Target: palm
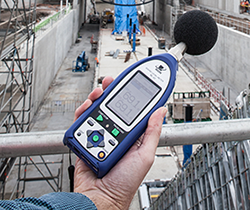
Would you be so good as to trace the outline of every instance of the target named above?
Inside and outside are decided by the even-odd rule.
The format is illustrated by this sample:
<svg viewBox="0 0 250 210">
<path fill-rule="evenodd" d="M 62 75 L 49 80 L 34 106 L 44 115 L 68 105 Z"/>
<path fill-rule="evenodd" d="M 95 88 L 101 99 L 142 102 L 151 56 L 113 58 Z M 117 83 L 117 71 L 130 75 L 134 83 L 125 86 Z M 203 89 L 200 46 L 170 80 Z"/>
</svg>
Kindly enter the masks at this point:
<svg viewBox="0 0 250 210">
<path fill-rule="evenodd" d="M 94 173 L 79 159 L 76 161 L 75 182 L 75 191 L 84 190 L 85 192 L 94 191 L 102 192 L 106 195 L 109 195 L 114 198 L 116 202 L 122 203 L 125 195 L 129 194 L 132 197 L 130 198 L 132 201 L 133 196 L 138 188 L 140 183 L 142 182 L 142 179 L 146 174 L 152 164 L 153 158 L 149 156 L 146 159 L 140 155 L 141 148 L 140 148 L 135 144 L 129 151 L 108 174 L 101 179 L 98 179 Z M 125 206 L 124 202 L 122 205 Z"/>
<path fill-rule="evenodd" d="M 152 114 L 145 132 L 143 138 L 140 139 L 141 145 L 134 144 L 124 156 L 119 161 L 102 179 L 98 179 L 85 163 L 78 158 L 77 159 L 75 167 L 74 190 L 76 192 L 82 193 L 91 199 L 96 205 L 98 209 L 127 209 L 135 193 L 152 164 L 154 160 L 154 155 L 158 144 L 163 118 L 166 113 L 166 108 L 160 108 Z M 75 119 L 77 119 L 96 99 L 100 97 L 102 93 L 102 89 L 95 89 L 88 97 L 88 99 L 75 111 Z M 110 78 L 105 78 L 103 82 L 103 90 L 114 80 Z"/>
</svg>

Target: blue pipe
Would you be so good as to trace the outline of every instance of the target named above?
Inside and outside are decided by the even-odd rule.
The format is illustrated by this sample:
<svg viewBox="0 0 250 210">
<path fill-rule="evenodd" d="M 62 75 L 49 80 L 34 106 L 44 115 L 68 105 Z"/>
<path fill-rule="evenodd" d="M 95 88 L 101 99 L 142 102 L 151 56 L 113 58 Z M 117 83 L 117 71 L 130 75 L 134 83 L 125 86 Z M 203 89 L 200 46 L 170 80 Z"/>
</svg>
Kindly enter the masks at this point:
<svg viewBox="0 0 250 210">
<path fill-rule="evenodd" d="M 129 14 L 127 14 L 127 19 L 126 30 L 129 34 Z"/>
<path fill-rule="evenodd" d="M 133 48 L 132 52 L 135 52 L 136 40 L 136 24 L 134 24 L 133 31 Z"/>
<path fill-rule="evenodd" d="M 129 43 L 131 43 L 131 39 L 132 29 L 132 18 L 130 18 L 130 22 L 129 35 Z"/>
</svg>

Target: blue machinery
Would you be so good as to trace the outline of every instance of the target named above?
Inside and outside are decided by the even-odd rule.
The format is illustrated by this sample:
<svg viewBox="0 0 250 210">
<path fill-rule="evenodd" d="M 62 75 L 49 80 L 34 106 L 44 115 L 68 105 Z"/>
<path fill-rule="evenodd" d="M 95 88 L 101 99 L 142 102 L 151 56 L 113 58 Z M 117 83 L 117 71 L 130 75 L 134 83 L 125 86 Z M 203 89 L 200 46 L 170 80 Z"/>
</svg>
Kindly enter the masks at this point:
<svg viewBox="0 0 250 210">
<path fill-rule="evenodd" d="M 82 53 L 77 57 L 76 61 L 73 61 L 72 73 L 73 72 L 83 72 L 87 71 L 90 66 L 90 64 L 88 62 L 88 57 L 85 52 L 86 51 L 82 51 Z"/>
</svg>

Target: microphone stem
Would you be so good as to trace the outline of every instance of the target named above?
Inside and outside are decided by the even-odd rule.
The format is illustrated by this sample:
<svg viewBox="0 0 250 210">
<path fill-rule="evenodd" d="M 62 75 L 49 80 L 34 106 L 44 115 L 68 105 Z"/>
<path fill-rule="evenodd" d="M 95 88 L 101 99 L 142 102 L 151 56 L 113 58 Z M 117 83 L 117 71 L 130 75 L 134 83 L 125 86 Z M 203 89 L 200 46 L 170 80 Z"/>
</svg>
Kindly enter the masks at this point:
<svg viewBox="0 0 250 210">
<path fill-rule="evenodd" d="M 186 44 L 182 42 L 181 42 L 174 47 L 170 49 L 168 53 L 175 57 L 178 62 L 180 62 L 183 57 L 184 54 L 187 48 Z"/>
</svg>

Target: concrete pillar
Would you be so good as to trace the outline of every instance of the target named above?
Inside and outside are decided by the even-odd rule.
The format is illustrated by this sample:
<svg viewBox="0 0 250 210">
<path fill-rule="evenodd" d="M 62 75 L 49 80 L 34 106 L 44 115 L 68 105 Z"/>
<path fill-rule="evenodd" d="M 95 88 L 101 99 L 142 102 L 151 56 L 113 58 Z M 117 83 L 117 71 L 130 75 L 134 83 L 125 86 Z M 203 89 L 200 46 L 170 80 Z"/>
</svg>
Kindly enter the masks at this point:
<svg viewBox="0 0 250 210">
<path fill-rule="evenodd" d="M 76 9 L 78 4 L 78 0 L 73 0 L 73 8 Z"/>
<path fill-rule="evenodd" d="M 179 0 L 174 0 L 173 3 L 174 6 L 179 7 L 180 5 Z"/>
<path fill-rule="evenodd" d="M 224 10 L 223 9 L 223 1 L 225 0 L 218 0 L 218 9 Z"/>
<path fill-rule="evenodd" d="M 238 0 L 234 0 L 233 5 L 234 3 L 233 9 L 234 7 L 234 11 L 233 12 L 237 14 L 240 14 L 240 8 L 239 10 L 240 6 L 240 1 Z"/>
</svg>

